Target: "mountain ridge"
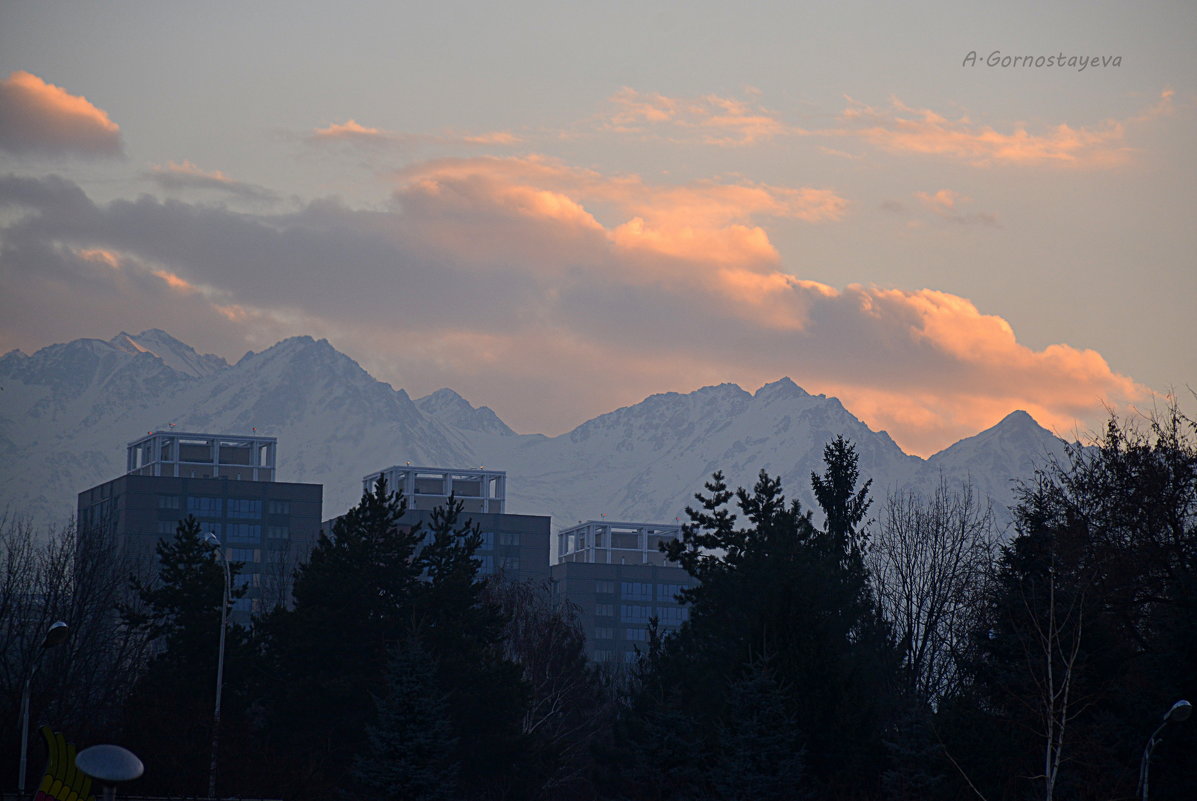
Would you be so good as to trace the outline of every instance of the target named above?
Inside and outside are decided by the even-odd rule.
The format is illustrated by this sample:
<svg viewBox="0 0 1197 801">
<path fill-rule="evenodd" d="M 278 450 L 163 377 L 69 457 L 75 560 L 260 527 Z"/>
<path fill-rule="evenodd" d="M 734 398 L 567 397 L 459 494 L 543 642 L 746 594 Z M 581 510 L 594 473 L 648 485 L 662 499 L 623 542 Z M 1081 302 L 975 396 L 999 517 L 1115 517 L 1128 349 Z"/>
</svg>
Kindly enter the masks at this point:
<svg viewBox="0 0 1197 801">
<path fill-rule="evenodd" d="M 230 364 L 218 357 L 203 355 L 163 331 L 154 328 L 135 336 L 122 332 L 111 340 L 84 339 L 40 349 L 30 356 L 14 350 L 0 359 L 0 454 L 4 454 L 4 505 L 40 519 L 60 521 L 73 510 L 75 493 L 123 473 L 125 444 L 149 430 L 176 427 L 221 434 L 256 433 L 279 437 L 279 479 L 324 483 L 326 517 L 344 511 L 360 497 L 362 475 L 405 461 L 431 466 L 464 467 L 484 465 L 508 471 L 508 511 L 553 516 L 555 526 L 600 517 L 662 522 L 678 517 L 713 471 L 722 470 L 731 486 L 751 486 L 761 468 L 781 478 L 788 494 L 814 509 L 808 475 L 821 467 L 822 447 L 840 433 L 856 444 L 862 476 L 874 479 L 874 495 L 905 487 L 929 487 L 939 474 L 971 478 L 998 506 L 1012 501 L 1011 479 L 1028 479 L 1044 457 L 1061 452 L 1063 443 L 1021 412 L 924 460 L 903 452 L 886 431 L 873 431 L 833 397 L 811 394 L 787 376 L 750 391 L 728 382 L 684 393 L 663 392 L 595 417 L 560 435 L 517 434 L 487 406 L 477 406 L 447 387 L 416 399 L 376 378 L 326 340 L 294 336 Z"/>
</svg>

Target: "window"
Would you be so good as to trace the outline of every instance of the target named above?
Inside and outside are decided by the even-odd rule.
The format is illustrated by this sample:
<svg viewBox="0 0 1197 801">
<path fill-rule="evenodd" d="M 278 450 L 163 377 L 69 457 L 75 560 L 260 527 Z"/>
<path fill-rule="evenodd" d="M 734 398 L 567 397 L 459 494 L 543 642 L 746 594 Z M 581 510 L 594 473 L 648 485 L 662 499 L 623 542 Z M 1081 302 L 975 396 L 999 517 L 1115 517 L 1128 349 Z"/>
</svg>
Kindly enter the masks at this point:
<svg viewBox="0 0 1197 801">
<path fill-rule="evenodd" d="M 684 607 L 659 607 L 658 612 L 659 622 L 664 626 L 679 626 L 683 622 L 688 619 L 688 609 Z"/>
<path fill-rule="evenodd" d="M 181 498 L 176 495 L 157 495 L 157 505 L 159 509 L 181 509 Z"/>
<path fill-rule="evenodd" d="M 242 542 L 250 542 L 257 543 L 261 541 L 261 525 L 238 523 L 229 523 L 226 529 L 226 541 L 231 542 L 237 541 Z"/>
<path fill-rule="evenodd" d="M 268 539 L 289 540 L 289 529 L 284 526 L 266 526 L 266 535 Z"/>
<path fill-rule="evenodd" d="M 514 572 L 519 570 L 520 561 L 518 556 L 506 556 L 502 558 L 501 565 L 501 570 L 508 572 Z"/>
<path fill-rule="evenodd" d="M 613 661 L 614 655 L 613 651 L 604 649 L 594 651 L 594 660 L 597 662 L 609 662 Z"/>
<path fill-rule="evenodd" d="M 624 637 L 626 641 L 643 642 L 647 642 L 648 638 L 648 630 L 643 628 L 626 628 L 624 631 Z"/>
<path fill-rule="evenodd" d="M 169 521 L 159 521 L 157 531 L 158 535 L 170 535 L 175 533 L 177 528 L 177 522 L 167 520 Z"/>
<path fill-rule="evenodd" d="M 494 575 L 494 559 L 492 555 L 484 555 L 475 557 L 480 564 L 479 570 L 479 574 L 484 575 Z"/>
<path fill-rule="evenodd" d="M 637 662 L 641 656 L 637 651 L 633 650 L 624 653 L 624 662 L 629 664 L 633 664 Z"/>
<path fill-rule="evenodd" d="M 498 544 L 501 546 L 516 546 L 520 545 L 520 535 L 516 532 L 499 532 L 498 539 Z"/>
<path fill-rule="evenodd" d="M 228 506 L 227 516 L 231 518 L 246 518 L 255 519 L 261 517 L 261 512 L 262 504 L 260 500 L 244 499 L 229 499 Z"/>
<path fill-rule="evenodd" d="M 215 497 L 193 496 L 187 498 L 187 511 L 192 514 L 199 516 L 222 516 L 222 499 Z"/>
<path fill-rule="evenodd" d="M 286 515 L 290 514 L 290 508 L 289 501 L 283 500 L 272 500 L 268 502 L 268 513 L 272 515 Z"/>
<path fill-rule="evenodd" d="M 639 623 L 647 623 L 652 614 L 651 607 L 646 605 L 621 605 L 621 619 L 624 622 Z"/>
<path fill-rule="evenodd" d="M 614 593 L 614 581 L 595 581 L 595 593 Z"/>
<path fill-rule="evenodd" d="M 672 602 L 676 602 L 676 597 L 682 590 L 686 589 L 686 585 L 678 584 L 661 584 L 657 586 L 658 594 L 657 599 L 661 601 Z"/>
<path fill-rule="evenodd" d="M 229 557 L 231 561 L 247 563 L 252 563 L 257 561 L 257 549 L 235 548 L 229 549 Z"/>
<path fill-rule="evenodd" d="M 614 604 L 596 604 L 595 611 L 596 617 L 614 617 Z"/>
<path fill-rule="evenodd" d="M 652 600 L 652 593 L 653 585 L 650 583 L 632 582 L 621 582 L 621 595 L 624 600 L 641 600 L 648 601 Z"/>
<path fill-rule="evenodd" d="M 494 532 L 484 531 L 480 533 L 482 541 L 479 547 L 482 550 L 493 550 L 494 546 L 495 538 Z"/>
<path fill-rule="evenodd" d="M 594 630 L 594 639 L 599 640 L 612 640 L 614 637 L 614 629 L 610 627 L 596 627 Z"/>
<path fill-rule="evenodd" d="M 241 598 L 233 600 L 232 607 L 234 611 L 251 612 L 253 607 L 253 600 L 249 598 Z"/>
</svg>

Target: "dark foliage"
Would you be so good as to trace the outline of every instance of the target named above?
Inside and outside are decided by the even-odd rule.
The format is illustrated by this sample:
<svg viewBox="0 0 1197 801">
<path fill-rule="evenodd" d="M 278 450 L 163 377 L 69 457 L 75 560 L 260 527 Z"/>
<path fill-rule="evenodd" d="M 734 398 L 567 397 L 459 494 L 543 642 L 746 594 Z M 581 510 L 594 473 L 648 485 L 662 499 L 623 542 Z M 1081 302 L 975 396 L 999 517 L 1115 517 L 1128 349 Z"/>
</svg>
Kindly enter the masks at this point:
<svg viewBox="0 0 1197 801">
<path fill-rule="evenodd" d="M 881 735 L 891 713 L 898 659 L 875 603 L 862 557 L 867 539 L 858 526 L 868 505 L 867 486 L 858 491 L 855 450 L 840 439 L 825 450 L 826 473 L 814 481 L 830 525 L 818 530 L 796 501 L 787 503 L 778 481 L 762 472 L 752 492 L 742 489 L 733 494 L 748 525 L 740 528 L 728 505 L 733 495 L 716 472 L 679 539 L 669 544 L 667 554 L 703 583 L 681 594 L 691 611 L 687 624 L 647 655 L 616 731 L 616 751 L 635 750 L 649 765 L 612 765 L 620 774 L 607 793 L 622 798 L 736 798 L 749 785 L 764 797 L 798 797 L 815 788 L 822 797 L 853 797 L 877 794 L 886 755 Z M 670 777 L 664 787 L 652 780 L 654 770 Z"/>
</svg>

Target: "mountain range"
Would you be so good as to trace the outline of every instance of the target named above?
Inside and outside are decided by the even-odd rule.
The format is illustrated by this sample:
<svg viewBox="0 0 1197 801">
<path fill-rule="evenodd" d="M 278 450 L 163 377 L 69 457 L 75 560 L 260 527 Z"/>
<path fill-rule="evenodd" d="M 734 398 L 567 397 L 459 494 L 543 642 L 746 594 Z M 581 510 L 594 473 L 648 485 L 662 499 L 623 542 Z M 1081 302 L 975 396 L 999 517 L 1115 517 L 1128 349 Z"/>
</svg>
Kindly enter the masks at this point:
<svg viewBox="0 0 1197 801">
<path fill-rule="evenodd" d="M 761 468 L 781 477 L 786 493 L 811 508 L 810 472 L 821 469 L 823 446 L 840 433 L 855 444 L 862 476 L 873 479 L 874 498 L 907 486 L 927 490 L 941 478 L 971 481 L 981 495 L 992 499 L 998 519 L 1007 523 L 1016 481 L 1030 479 L 1036 467 L 1064 454 L 1064 443 L 1023 412 L 1014 412 L 989 429 L 925 459 L 904 453 L 886 432 L 872 430 L 833 397 L 810 394 L 786 377 L 749 392 L 731 383 L 705 387 L 689 393 L 663 393 L 594 418 L 561 435 L 517 434 L 486 406 L 477 407 L 447 387 L 417 399 L 378 380 L 326 341 L 296 336 L 230 364 L 220 357 L 203 354 L 156 328 L 133 336 L 123 332 L 110 340 L 84 339 L 46 347 L 30 355 L 14 350 L 0 358 L 0 509 L 41 522 L 64 522 L 73 512 L 77 492 L 124 473 L 126 444 L 148 432 L 173 425 L 179 431 L 277 436 L 279 480 L 323 483 L 325 518 L 343 512 L 359 499 L 364 475 L 395 464 L 506 470 L 509 513 L 551 514 L 555 528 L 589 519 L 666 522 L 679 518 L 714 470 L 722 470 L 731 486 L 751 486 Z"/>
</svg>

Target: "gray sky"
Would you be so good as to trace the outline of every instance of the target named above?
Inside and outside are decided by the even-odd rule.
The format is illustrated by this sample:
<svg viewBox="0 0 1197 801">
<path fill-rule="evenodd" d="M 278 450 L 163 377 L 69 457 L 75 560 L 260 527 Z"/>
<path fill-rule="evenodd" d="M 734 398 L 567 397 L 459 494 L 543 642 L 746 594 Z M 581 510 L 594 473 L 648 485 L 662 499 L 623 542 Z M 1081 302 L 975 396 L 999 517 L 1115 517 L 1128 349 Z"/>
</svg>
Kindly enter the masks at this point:
<svg viewBox="0 0 1197 801">
<path fill-rule="evenodd" d="M 750 389 L 786 374 L 810 391 L 837 395 L 872 427 L 886 429 L 906 448 L 925 455 L 1022 407 L 1064 434 L 1099 423 L 1104 408 L 1150 407 L 1156 393 L 1195 384 L 1194 143 L 1197 7 L 1190 3 L 759 3 L 741 10 L 724 3 L 417 3 L 5 3 L 0 6 L 0 225 L 0 349 L 32 349 L 77 337 L 161 327 L 201 350 L 233 359 L 293 334 L 324 336 L 381 378 L 418 396 L 447 384 L 524 431 L 556 432 L 652 393 L 732 380 Z"/>
</svg>

